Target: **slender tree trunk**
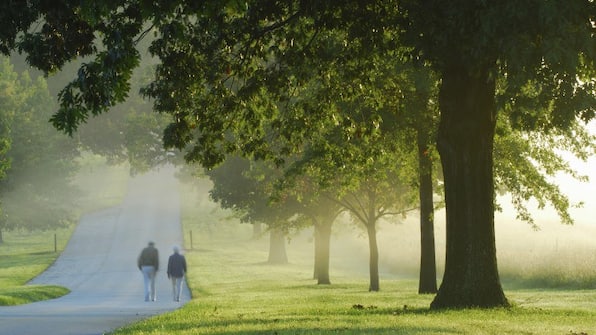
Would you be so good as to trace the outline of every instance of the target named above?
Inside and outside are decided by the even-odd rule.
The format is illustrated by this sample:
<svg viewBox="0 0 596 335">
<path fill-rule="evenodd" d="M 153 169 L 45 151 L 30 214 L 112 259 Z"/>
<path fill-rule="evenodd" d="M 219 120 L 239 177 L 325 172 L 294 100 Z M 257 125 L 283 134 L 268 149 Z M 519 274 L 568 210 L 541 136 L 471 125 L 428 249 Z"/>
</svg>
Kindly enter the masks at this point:
<svg viewBox="0 0 596 335">
<path fill-rule="evenodd" d="M 282 232 L 276 229 L 270 229 L 270 242 L 269 255 L 268 262 L 272 264 L 287 264 L 288 260 L 286 252 L 285 236 Z"/>
<path fill-rule="evenodd" d="M 419 182 L 420 214 L 420 225 L 421 247 L 420 262 L 419 285 L 418 293 L 422 294 L 437 293 L 436 272 L 435 243 L 434 234 L 434 213 L 433 194 L 432 171 L 432 162 L 428 150 L 429 139 L 427 134 L 419 130 L 418 135 Z"/>
<path fill-rule="evenodd" d="M 0 244 L 3 243 L 4 243 L 3 236 L 3 232 L 1 228 L 0 229 Z"/>
<path fill-rule="evenodd" d="M 495 82 L 489 71 L 490 67 L 471 70 L 461 64 L 449 67 L 444 71 L 439 97 L 441 112 L 438 140 L 438 148 L 441 156 L 445 185 L 446 219 L 446 252 L 445 271 L 442 283 L 434 300 L 431 304 L 431 308 L 452 308 L 509 306 L 502 289 L 498 273 L 495 242 L 493 192 L 493 141 L 496 118 L 495 95 Z"/>
<path fill-rule="evenodd" d="M 332 221 L 320 220 L 322 221 L 315 225 L 315 279 L 317 279 L 319 285 L 326 285 L 331 284 L 330 280 L 329 271 L 330 247 L 331 229 Z"/>
<path fill-rule="evenodd" d="M 260 222 L 257 222 L 253 223 L 253 234 L 252 238 L 254 239 L 257 239 L 261 237 L 262 231 L 262 225 Z"/>
<path fill-rule="evenodd" d="M 319 263 L 319 253 L 320 255 L 319 249 L 321 244 L 320 239 L 321 238 L 317 228 L 317 224 L 316 222 L 313 226 L 314 230 L 313 232 L 314 240 L 314 260 L 313 275 L 313 279 L 318 279 L 318 270 L 320 266 Z"/>
<path fill-rule="evenodd" d="M 376 233 L 376 224 L 369 222 L 367 225 L 367 230 L 369 242 L 369 249 L 370 253 L 369 260 L 369 264 L 370 280 L 369 291 L 380 291 L 379 275 L 378 258 L 379 258 L 378 251 L 378 247 Z"/>
</svg>

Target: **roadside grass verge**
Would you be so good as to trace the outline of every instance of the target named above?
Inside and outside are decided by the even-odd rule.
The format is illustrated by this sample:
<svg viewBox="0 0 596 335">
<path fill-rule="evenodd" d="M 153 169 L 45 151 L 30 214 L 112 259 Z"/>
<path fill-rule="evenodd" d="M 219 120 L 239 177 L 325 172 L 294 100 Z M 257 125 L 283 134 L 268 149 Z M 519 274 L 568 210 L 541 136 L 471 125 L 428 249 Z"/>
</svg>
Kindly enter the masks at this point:
<svg viewBox="0 0 596 335">
<path fill-rule="evenodd" d="M 189 246 L 189 231 L 193 232 L 193 250 L 185 250 L 189 266 L 188 282 L 194 298 L 178 310 L 145 320 L 114 331 L 113 335 L 178 334 L 224 335 L 241 334 L 253 335 L 278 334 L 439 334 L 510 334 L 563 335 L 596 334 L 596 290 L 534 289 L 520 288 L 506 289 L 506 294 L 512 304 L 512 308 L 450 310 L 434 311 L 429 310 L 433 295 L 417 295 L 417 279 L 411 276 L 400 276 L 381 273 L 381 292 L 368 292 L 368 267 L 347 254 L 331 254 L 331 285 L 317 285 L 312 275 L 312 243 L 294 237 L 288 245 L 289 264 L 273 265 L 266 263 L 268 252 L 268 238 L 253 239 L 250 225 L 230 223 L 229 214 L 205 207 L 205 198 L 184 197 L 194 202 L 192 206 L 184 206 L 182 219 L 186 234 L 186 245 Z"/>
<path fill-rule="evenodd" d="M 59 297 L 70 292 L 66 288 L 54 286 L 26 285 L 27 282 L 45 270 L 55 260 L 59 253 L 54 251 L 54 233 L 56 237 L 58 251 L 63 250 L 72 232 L 71 228 L 67 228 L 49 232 L 23 232 L 15 231 L 4 233 L 5 242 L 0 245 L 0 305 L 6 306 L 22 304 Z"/>
<path fill-rule="evenodd" d="M 70 291 L 66 288 L 60 286 L 40 285 L 32 285 L 30 286 L 20 286 L 4 288 L 0 289 L 0 305 L 5 306 L 10 306 L 30 303 L 33 302 L 57 298 L 69 293 Z"/>
</svg>

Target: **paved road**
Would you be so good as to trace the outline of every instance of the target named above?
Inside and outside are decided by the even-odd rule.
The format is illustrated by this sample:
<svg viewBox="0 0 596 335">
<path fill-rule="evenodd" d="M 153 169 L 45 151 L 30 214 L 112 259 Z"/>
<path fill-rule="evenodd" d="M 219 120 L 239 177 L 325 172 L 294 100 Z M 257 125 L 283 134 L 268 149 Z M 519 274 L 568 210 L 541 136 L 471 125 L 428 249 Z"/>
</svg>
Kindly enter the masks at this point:
<svg viewBox="0 0 596 335">
<path fill-rule="evenodd" d="M 68 287 L 72 293 L 58 299 L 11 307 L 0 307 L 0 334 L 22 335 L 74 335 L 101 334 L 141 319 L 178 308 L 191 298 L 186 286 L 181 303 L 174 302 L 171 293 L 171 285 L 165 274 L 167 259 L 174 245 L 181 245 L 182 239 L 180 220 L 178 187 L 171 168 L 167 168 L 157 172 L 153 172 L 133 178 L 130 182 L 127 196 L 120 206 L 91 214 L 83 218 L 61 256 L 48 270 L 33 280 L 30 284 L 54 284 Z M 149 240 L 154 240 L 160 253 L 160 268 L 157 279 L 157 302 L 144 302 L 142 273 L 136 268 L 136 259 Z"/>
</svg>

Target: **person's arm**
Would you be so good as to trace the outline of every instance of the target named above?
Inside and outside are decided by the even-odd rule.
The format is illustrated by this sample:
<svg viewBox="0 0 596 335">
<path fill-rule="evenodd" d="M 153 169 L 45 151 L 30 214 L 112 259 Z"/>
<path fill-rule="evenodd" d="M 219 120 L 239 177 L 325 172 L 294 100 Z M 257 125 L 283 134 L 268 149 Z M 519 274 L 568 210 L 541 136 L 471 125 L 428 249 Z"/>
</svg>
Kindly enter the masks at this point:
<svg viewBox="0 0 596 335">
<path fill-rule="evenodd" d="M 141 270 L 142 264 L 143 252 L 141 252 L 137 259 L 137 265 L 139 270 Z"/>
<path fill-rule="evenodd" d="M 167 271 L 167 277 L 170 278 L 172 269 L 172 256 L 170 256 L 168 260 Z"/>
</svg>

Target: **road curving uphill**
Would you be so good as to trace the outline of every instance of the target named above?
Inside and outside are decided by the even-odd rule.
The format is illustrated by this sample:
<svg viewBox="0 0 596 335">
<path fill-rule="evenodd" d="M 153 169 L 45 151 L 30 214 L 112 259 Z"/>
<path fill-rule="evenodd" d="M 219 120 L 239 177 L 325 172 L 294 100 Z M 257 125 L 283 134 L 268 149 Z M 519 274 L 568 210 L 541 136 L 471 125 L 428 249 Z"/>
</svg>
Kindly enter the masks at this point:
<svg viewBox="0 0 596 335">
<path fill-rule="evenodd" d="M 127 196 L 120 206 L 100 211 L 83 217 L 62 254 L 50 268 L 29 283 L 59 285 L 70 288 L 71 293 L 61 298 L 18 306 L 0 307 L 0 334 L 23 334 L 32 335 L 101 334 L 138 320 L 179 308 L 191 298 L 188 288 L 184 288 L 180 303 L 173 301 L 170 283 L 166 275 L 167 259 L 175 245 L 182 245 L 178 183 L 174 176 L 174 170 L 169 167 L 132 178 L 129 183 Z M 154 241 L 160 253 L 160 268 L 157 274 L 157 302 L 144 302 L 143 277 L 137 267 L 137 257 L 148 241 Z"/>
</svg>

